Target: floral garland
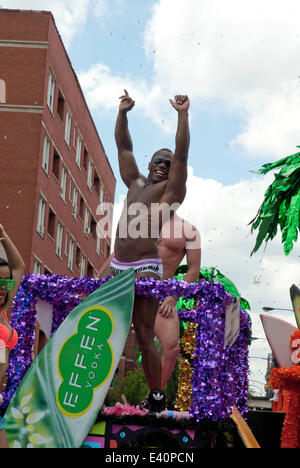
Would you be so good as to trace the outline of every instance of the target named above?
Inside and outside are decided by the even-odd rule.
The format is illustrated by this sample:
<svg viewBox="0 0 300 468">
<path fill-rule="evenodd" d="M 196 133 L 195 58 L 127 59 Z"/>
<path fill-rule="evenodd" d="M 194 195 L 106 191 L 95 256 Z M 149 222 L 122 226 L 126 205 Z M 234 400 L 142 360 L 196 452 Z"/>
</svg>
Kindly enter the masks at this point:
<svg viewBox="0 0 300 468">
<path fill-rule="evenodd" d="M 281 436 L 281 448 L 300 448 L 300 364 L 296 364 L 288 368 L 286 367 L 274 368 L 271 372 L 269 379 L 269 384 L 272 389 L 279 389 L 284 391 L 287 409 Z M 298 330 L 291 336 L 291 347 L 293 351 L 292 343 L 296 340 L 300 338 L 300 330 Z"/>
<path fill-rule="evenodd" d="M 231 303 L 233 298 L 219 282 L 211 283 L 203 279 L 196 284 L 172 279 L 163 282 L 152 278 L 135 279 L 135 288 L 136 294 L 148 297 L 153 296 L 161 300 L 170 295 L 187 298 L 194 297 L 198 302 L 197 310 L 178 310 L 179 319 L 198 324 L 193 375 L 190 415 L 198 421 L 205 418 L 216 420 L 229 418 L 234 403 L 243 414 L 247 411 L 248 381 L 248 347 L 251 334 L 251 322 L 248 314 L 241 309 L 241 331 L 236 343 L 229 349 L 224 349 L 224 334 L 226 306 Z M 19 342 L 11 353 L 7 376 L 7 384 L 3 394 L 4 400 L 3 408 L 6 408 L 21 381 L 32 362 L 32 350 L 35 337 L 36 303 L 38 298 L 47 302 L 53 304 L 53 334 L 73 308 L 79 304 L 83 299 L 111 278 L 97 279 L 88 277 L 78 278 L 71 278 L 58 275 L 30 275 L 24 276 L 14 302 L 11 323 L 19 335 Z"/>
</svg>

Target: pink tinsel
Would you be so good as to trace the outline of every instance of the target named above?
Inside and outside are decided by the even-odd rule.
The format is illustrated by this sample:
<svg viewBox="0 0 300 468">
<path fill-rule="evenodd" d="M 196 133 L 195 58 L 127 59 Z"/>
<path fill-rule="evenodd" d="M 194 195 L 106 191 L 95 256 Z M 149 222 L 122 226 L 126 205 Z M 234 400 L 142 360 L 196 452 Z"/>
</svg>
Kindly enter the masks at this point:
<svg viewBox="0 0 300 468">
<path fill-rule="evenodd" d="M 127 403 L 123 404 L 119 402 L 117 402 L 114 407 L 109 407 L 105 408 L 102 410 L 103 414 L 110 415 L 114 414 L 115 415 L 136 415 L 143 416 L 149 413 L 147 409 L 142 410 L 137 404 L 137 406 L 133 406 Z"/>
</svg>

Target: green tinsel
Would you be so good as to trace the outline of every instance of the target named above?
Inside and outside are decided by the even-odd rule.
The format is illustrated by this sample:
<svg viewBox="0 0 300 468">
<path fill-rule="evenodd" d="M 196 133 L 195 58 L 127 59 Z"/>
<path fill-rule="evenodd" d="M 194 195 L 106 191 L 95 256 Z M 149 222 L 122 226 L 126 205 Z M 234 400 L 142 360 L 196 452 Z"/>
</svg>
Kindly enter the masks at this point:
<svg viewBox="0 0 300 468">
<path fill-rule="evenodd" d="M 285 255 L 289 255 L 293 248 L 293 244 L 297 241 L 300 228 L 300 151 L 273 163 L 267 163 L 256 173 L 264 175 L 269 172 L 277 168 L 281 168 L 280 172 L 274 175 L 275 180 L 267 189 L 264 195 L 264 200 L 255 217 L 249 224 L 252 225 L 251 232 L 258 228 L 258 233 L 255 245 L 251 253 L 251 255 L 259 249 L 263 241 L 267 242 L 275 237 L 279 226 L 282 234 L 282 240 Z"/>
<path fill-rule="evenodd" d="M 214 267 L 202 267 L 199 272 L 199 280 L 203 278 L 208 281 L 211 282 L 217 281 L 223 285 L 225 290 L 229 293 L 236 299 L 240 296 L 240 294 L 234 283 L 217 269 Z M 182 280 L 185 274 L 188 270 L 187 265 L 180 265 L 176 271 L 176 276 L 178 280 Z M 188 307 L 188 305 L 192 305 L 192 309 L 194 303 L 190 304 L 189 299 L 180 298 L 177 304 L 177 309 Z M 241 298 L 241 308 L 244 310 L 251 310 L 249 303 L 245 298 Z"/>
</svg>

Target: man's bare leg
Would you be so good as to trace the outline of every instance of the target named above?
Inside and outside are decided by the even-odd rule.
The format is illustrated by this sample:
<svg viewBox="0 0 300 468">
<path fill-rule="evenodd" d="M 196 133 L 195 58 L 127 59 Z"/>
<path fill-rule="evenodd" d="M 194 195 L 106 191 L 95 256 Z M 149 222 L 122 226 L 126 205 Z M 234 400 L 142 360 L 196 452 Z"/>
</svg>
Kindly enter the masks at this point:
<svg viewBox="0 0 300 468">
<path fill-rule="evenodd" d="M 165 386 L 172 374 L 180 351 L 179 344 L 179 320 L 176 312 L 172 317 L 167 318 L 163 317 L 159 312 L 156 318 L 155 327 L 154 331 L 161 344 L 162 348 L 162 353 L 161 360 L 162 366 L 161 389 Z"/>
<path fill-rule="evenodd" d="M 136 296 L 133 313 L 133 323 L 136 334 L 136 336 L 142 355 L 142 364 L 149 389 L 161 389 L 161 360 L 160 355 L 155 346 L 154 339 L 154 326 L 156 314 L 157 313 L 158 301 L 156 298 L 150 297 Z"/>
</svg>

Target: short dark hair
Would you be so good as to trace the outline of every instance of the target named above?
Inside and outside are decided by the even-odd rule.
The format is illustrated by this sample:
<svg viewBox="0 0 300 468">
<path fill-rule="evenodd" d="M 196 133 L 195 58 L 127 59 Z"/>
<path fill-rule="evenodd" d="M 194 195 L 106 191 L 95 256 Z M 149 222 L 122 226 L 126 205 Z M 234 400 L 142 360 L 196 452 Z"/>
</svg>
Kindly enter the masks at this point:
<svg viewBox="0 0 300 468">
<path fill-rule="evenodd" d="M 159 153 L 163 151 L 168 152 L 172 155 L 173 155 L 173 151 L 168 148 L 162 148 L 158 150 L 153 154 L 153 155 L 151 159 L 154 157 Z"/>
</svg>

